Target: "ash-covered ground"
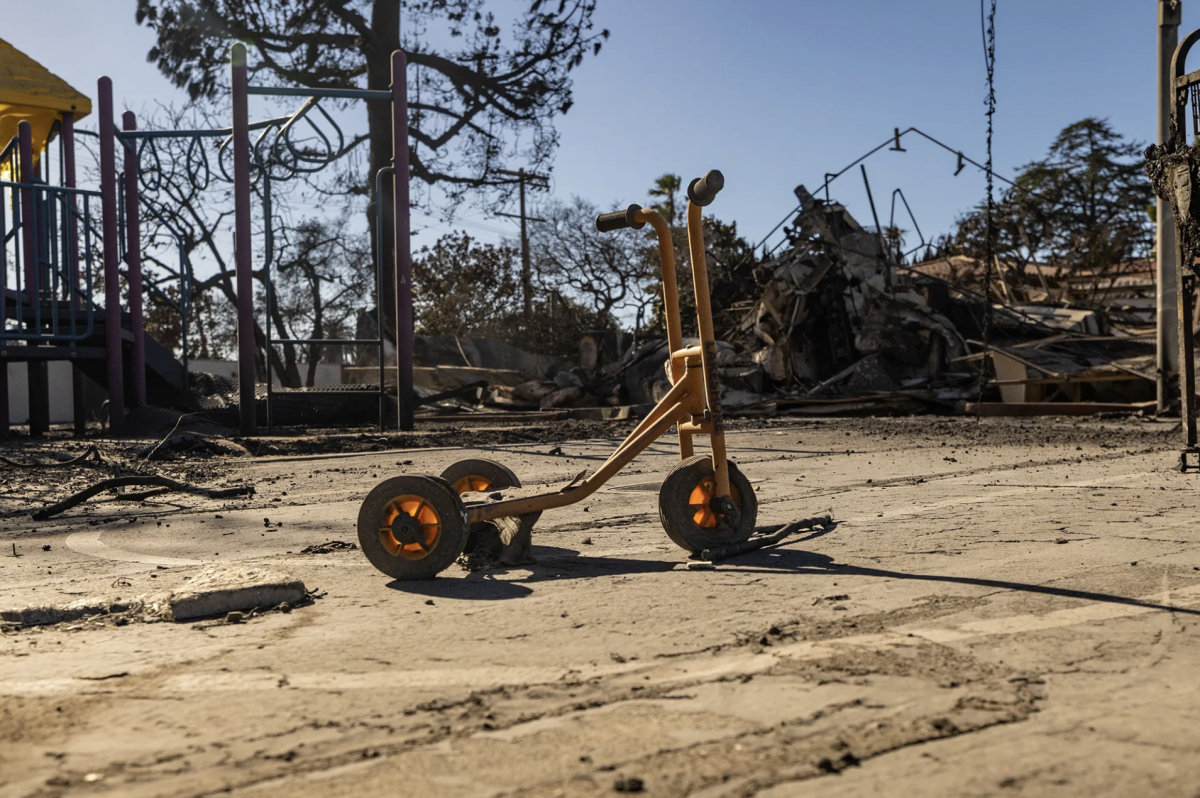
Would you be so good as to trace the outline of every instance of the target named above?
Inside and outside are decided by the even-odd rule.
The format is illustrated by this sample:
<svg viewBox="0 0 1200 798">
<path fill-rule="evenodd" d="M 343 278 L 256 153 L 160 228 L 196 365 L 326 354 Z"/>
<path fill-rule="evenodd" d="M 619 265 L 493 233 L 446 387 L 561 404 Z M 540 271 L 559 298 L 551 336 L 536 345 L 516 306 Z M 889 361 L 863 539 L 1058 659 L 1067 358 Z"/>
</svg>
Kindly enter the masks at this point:
<svg viewBox="0 0 1200 798">
<path fill-rule="evenodd" d="M 534 531 L 534 565 L 469 571 L 454 565 L 435 581 L 398 584 L 374 570 L 355 546 L 358 506 L 371 487 L 395 473 L 438 473 L 457 458 L 485 457 L 508 464 L 528 484 L 558 486 L 601 462 L 630 425 L 620 422 L 486 428 L 424 427 L 414 434 L 327 430 L 244 439 L 182 420 L 175 431 L 193 439 L 141 457 L 167 435 L 159 424 L 135 441 L 14 440 L 2 446 L 0 513 L 0 609 L 86 604 L 115 610 L 38 626 L 7 623 L 0 640 L 0 789 L 5 795 L 237 795 L 588 796 L 641 791 L 649 795 L 1191 795 L 1200 779 L 1200 699 L 1190 687 L 1200 649 L 1200 540 L 1193 517 L 1196 475 L 1177 472 L 1178 424 L 1150 419 L 976 419 L 926 417 L 731 421 L 730 451 L 757 490 L 763 526 L 829 512 L 833 528 L 796 534 L 780 545 L 693 571 L 658 523 L 657 488 L 678 455 L 665 438 L 582 505 L 545 513 Z M 127 609 L 141 597 L 184 586 L 199 573 L 220 566 L 272 569 L 304 581 L 310 597 L 290 609 L 178 623 Z M 197 489 L 133 497 L 102 493 L 43 521 L 31 515 L 104 478 L 161 475 Z M 82 456 L 93 443 L 100 458 L 62 467 L 31 466 Z M 214 498 L 198 490 L 244 488 L 255 494 Z"/>
</svg>

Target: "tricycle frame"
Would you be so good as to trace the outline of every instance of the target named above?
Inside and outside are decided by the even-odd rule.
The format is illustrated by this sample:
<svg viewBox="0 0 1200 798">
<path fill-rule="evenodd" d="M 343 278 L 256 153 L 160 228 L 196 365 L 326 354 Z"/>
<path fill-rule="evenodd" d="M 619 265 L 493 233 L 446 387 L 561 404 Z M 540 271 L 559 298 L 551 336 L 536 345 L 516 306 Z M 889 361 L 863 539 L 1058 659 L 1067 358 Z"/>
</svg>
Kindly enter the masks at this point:
<svg viewBox="0 0 1200 798">
<path fill-rule="evenodd" d="M 669 224 L 655 210 L 629 206 L 628 215 L 633 228 L 651 224 L 658 238 L 661 259 L 665 317 L 670 357 L 669 377 L 673 386 L 599 468 L 580 483 L 557 491 L 481 504 L 467 505 L 467 521 L 473 523 L 529 514 L 570 505 L 586 499 L 673 426 L 677 428 L 680 457 L 686 459 L 694 455 L 694 435 L 710 436 L 714 480 L 714 503 L 721 502 L 728 509 L 732 509 L 729 472 L 727 463 L 714 332 L 702 224 L 702 208 L 689 198 L 687 216 L 687 233 L 697 313 L 699 345 L 684 348 L 673 242 Z"/>
</svg>

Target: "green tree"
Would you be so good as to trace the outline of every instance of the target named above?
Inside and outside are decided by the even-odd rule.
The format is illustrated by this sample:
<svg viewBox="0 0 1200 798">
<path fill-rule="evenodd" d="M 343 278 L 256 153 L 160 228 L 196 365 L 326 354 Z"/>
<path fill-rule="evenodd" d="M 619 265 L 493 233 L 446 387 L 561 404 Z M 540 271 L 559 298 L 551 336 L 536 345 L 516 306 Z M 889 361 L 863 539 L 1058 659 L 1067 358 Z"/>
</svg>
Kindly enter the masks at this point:
<svg viewBox="0 0 1200 798">
<path fill-rule="evenodd" d="M 467 233 L 444 234 L 432 247 L 422 247 L 413 260 L 414 308 L 417 327 L 422 334 L 440 336 L 511 338 L 510 320 L 521 308 L 519 276 L 516 263 L 519 253 L 512 247 L 476 243 Z"/>
<path fill-rule="evenodd" d="M 616 328 L 612 316 L 601 314 L 552 286 L 546 286 L 534 296 L 534 314 L 527 320 L 525 316 L 517 262 L 520 253 L 513 247 L 478 243 L 464 233 L 451 233 L 441 237 L 432 247 L 425 246 L 413 257 L 414 305 L 418 332 L 429 335 L 492 338 L 541 354 L 569 358 L 578 356 L 580 338 L 585 331 Z"/>
<path fill-rule="evenodd" d="M 1048 262 L 1064 272 L 1091 272 L 1101 277 L 1134 258 L 1148 255 L 1152 240 L 1152 226 L 1145 209 L 1152 201 L 1152 187 L 1142 168 L 1141 144 L 1124 139 L 1104 120 L 1088 118 L 1064 128 L 1051 145 L 1045 158 L 1022 166 L 1013 186 L 1001 195 L 994 214 L 996 255 L 1012 272 L 1023 272 L 1028 264 L 1037 261 Z M 986 231 L 985 208 L 978 208 L 960 218 L 952 238 L 941 243 L 944 250 L 981 258 Z"/>
<path fill-rule="evenodd" d="M 672 225 L 677 225 L 686 220 L 682 218 L 686 211 L 686 201 L 680 196 L 683 188 L 682 179 L 677 175 L 668 173 L 657 178 L 652 188 L 648 191 L 648 195 L 658 201 L 651 206 Z"/>
</svg>

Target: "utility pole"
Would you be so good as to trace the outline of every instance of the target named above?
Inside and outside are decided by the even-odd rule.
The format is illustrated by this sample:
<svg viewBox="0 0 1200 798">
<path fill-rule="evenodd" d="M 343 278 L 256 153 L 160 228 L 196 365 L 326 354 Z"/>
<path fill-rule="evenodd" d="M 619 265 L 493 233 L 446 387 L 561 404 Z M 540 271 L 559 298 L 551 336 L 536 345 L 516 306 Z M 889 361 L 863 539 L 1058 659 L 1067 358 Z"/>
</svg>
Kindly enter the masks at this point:
<svg viewBox="0 0 1200 798">
<path fill-rule="evenodd" d="M 520 219 L 521 225 L 520 229 L 522 262 L 521 278 L 523 295 L 523 309 L 526 322 L 531 319 L 533 312 L 533 294 L 529 242 L 527 228 L 527 221 L 546 221 L 539 218 L 526 216 L 526 183 L 532 180 L 544 182 L 549 180 L 549 176 L 531 172 L 521 169 L 515 172 L 508 170 L 496 170 L 498 174 L 516 177 L 519 184 L 519 215 L 499 212 L 495 215 Z M 542 185 L 536 187 L 545 188 L 548 186 Z"/>
<path fill-rule="evenodd" d="M 1175 225 L 1170 203 L 1159 196 L 1156 200 L 1156 347 L 1157 407 L 1159 412 L 1164 412 L 1169 404 L 1168 390 L 1171 380 L 1179 374 L 1178 326 L 1176 289 L 1177 251 Z M 1171 108 L 1174 101 L 1173 78 L 1171 71 L 1172 57 L 1177 46 L 1182 0 L 1158 0 L 1158 38 L 1157 95 L 1158 99 L 1157 140 L 1161 146 L 1170 134 L 1169 129 Z"/>
</svg>

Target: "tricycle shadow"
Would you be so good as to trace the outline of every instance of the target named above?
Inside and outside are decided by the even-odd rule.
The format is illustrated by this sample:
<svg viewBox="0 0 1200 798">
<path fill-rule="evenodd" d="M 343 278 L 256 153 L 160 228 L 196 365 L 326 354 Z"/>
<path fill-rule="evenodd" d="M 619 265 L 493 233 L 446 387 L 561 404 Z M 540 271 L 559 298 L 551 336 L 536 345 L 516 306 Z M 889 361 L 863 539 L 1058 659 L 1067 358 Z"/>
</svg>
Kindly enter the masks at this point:
<svg viewBox="0 0 1200 798">
<path fill-rule="evenodd" d="M 518 566 L 496 566 L 472 572 L 458 578 L 442 578 L 420 581 L 391 581 L 387 586 L 395 591 L 437 598 L 473 601 L 496 601 L 521 598 L 531 595 L 537 583 L 597 577 L 661 573 L 680 570 L 685 560 L 682 550 L 678 559 L 639 559 L 608 556 L 588 556 L 575 549 L 534 545 L 531 552 L 536 562 Z M 832 568 L 833 560 L 830 556 L 810 551 L 773 547 L 745 553 L 721 563 L 721 571 L 734 573 L 747 569 L 767 569 L 777 572 Z M 793 543 L 807 541 L 826 533 L 828 529 L 787 541 Z"/>
<path fill-rule="evenodd" d="M 815 569 L 826 570 L 835 567 L 833 558 L 828 555 L 806 550 L 776 547 L 748 552 L 718 563 L 721 570 L 727 572 L 743 572 L 747 569 L 765 569 L 775 572 L 797 572 Z"/>
<path fill-rule="evenodd" d="M 896 571 L 837 562 L 831 556 L 793 547 L 828 534 L 838 526 L 833 522 L 802 536 L 790 537 L 767 547 L 743 552 L 719 561 L 717 567 L 722 575 L 745 574 L 830 574 L 963 585 L 1002 591 L 1016 591 L 1200 617 L 1200 609 L 1177 606 L 1155 600 L 1082 589 L 949 574 L 930 574 Z M 413 582 L 393 581 L 387 585 L 394 590 L 428 596 L 462 600 L 500 600 L 525 597 L 533 593 L 532 583 L 603 576 L 657 573 L 679 570 L 684 559 L 681 551 L 678 559 L 653 560 L 581 555 L 578 550 L 535 545 L 531 550 L 538 562 L 532 565 L 476 571 L 462 578 Z M 772 527 L 761 527 L 756 530 L 760 535 L 769 532 Z M 694 575 L 700 579 L 712 571 L 701 570 Z M 515 573 L 528 572 L 519 578 Z"/>
</svg>

